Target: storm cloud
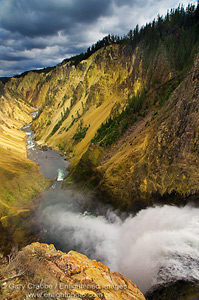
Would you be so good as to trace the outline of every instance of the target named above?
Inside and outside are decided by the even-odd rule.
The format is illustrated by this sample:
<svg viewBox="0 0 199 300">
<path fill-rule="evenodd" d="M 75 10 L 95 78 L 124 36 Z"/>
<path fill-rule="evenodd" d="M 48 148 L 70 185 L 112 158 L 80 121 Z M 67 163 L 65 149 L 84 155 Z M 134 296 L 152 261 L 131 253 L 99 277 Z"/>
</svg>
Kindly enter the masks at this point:
<svg viewBox="0 0 199 300">
<path fill-rule="evenodd" d="M 65 58 L 86 51 L 87 47 L 91 45 L 108 34 L 126 34 L 129 30 L 134 28 L 136 24 L 143 25 L 147 22 L 151 21 L 158 13 L 165 14 L 167 9 L 178 6 L 178 1 L 170 0 L 166 2 L 162 0 L 157 1 L 147 0 L 109 0 L 83 0 L 33 0 L 29 1 L 25 0 L 0 0 L 0 76 L 11 76 L 29 69 L 40 68 L 54 65 L 60 62 Z M 188 1 L 183 1 L 184 5 L 188 5 Z"/>
</svg>

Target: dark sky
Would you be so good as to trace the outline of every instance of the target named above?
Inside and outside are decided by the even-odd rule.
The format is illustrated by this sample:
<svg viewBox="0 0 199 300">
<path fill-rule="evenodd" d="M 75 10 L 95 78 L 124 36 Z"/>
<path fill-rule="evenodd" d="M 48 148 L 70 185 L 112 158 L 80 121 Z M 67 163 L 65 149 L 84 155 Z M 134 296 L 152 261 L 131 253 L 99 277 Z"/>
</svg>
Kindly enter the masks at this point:
<svg viewBox="0 0 199 300">
<path fill-rule="evenodd" d="M 0 0 L 0 76 L 11 76 L 27 70 L 40 68 L 48 66 L 53 66 L 62 61 L 63 59 L 85 51 L 91 45 L 108 34 L 125 34 L 137 24 L 142 25 L 152 20 L 159 14 L 164 15 L 169 8 L 177 7 L 179 2 L 174 0 L 107 0 Z M 190 1 L 185 0 L 180 2 L 186 6 Z M 190 2 L 196 4 L 195 0 Z"/>
</svg>

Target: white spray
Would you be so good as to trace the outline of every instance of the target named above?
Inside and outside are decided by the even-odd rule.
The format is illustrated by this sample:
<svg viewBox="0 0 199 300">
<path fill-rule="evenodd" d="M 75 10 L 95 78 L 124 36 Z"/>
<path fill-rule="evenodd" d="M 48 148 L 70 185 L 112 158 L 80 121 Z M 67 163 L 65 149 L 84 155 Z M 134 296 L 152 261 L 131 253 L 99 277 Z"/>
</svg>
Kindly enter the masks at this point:
<svg viewBox="0 0 199 300">
<path fill-rule="evenodd" d="M 44 226 L 60 237 L 63 246 L 69 243 L 75 246 L 72 250 L 80 250 L 86 254 L 91 258 L 101 259 L 110 267 L 112 271 L 118 271 L 138 285 L 144 293 L 157 284 L 163 284 L 177 280 L 199 280 L 199 209 L 188 206 L 181 208 L 171 206 L 155 207 L 140 211 L 135 217 L 130 216 L 124 222 L 109 210 L 106 217 L 94 217 L 87 214 L 83 215 L 61 210 L 59 206 L 52 205 L 44 209 L 42 213 L 42 218 Z"/>
<path fill-rule="evenodd" d="M 57 176 L 57 181 L 63 181 L 65 176 L 65 171 L 63 169 L 59 168 L 57 171 L 58 175 Z"/>
</svg>

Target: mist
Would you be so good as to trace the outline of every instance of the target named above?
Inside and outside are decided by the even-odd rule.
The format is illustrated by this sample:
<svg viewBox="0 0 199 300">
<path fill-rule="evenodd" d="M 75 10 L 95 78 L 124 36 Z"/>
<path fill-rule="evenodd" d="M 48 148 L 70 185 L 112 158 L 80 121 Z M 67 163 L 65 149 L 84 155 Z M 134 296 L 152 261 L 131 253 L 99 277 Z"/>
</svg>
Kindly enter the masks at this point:
<svg viewBox="0 0 199 300">
<path fill-rule="evenodd" d="M 65 251 L 75 250 L 86 255 L 90 258 L 99 260 L 110 267 L 111 271 L 116 271 L 121 273 L 126 277 L 130 279 L 145 293 L 154 286 L 180 280 L 192 281 L 193 280 L 199 280 L 199 209 L 188 205 L 182 208 L 171 206 L 153 207 L 141 211 L 135 216 L 130 215 L 125 219 L 120 216 L 109 208 L 107 208 L 103 215 L 98 216 L 93 213 L 86 211 L 79 213 L 79 208 L 76 201 L 69 194 L 66 198 L 66 191 L 64 203 L 59 200 L 54 203 L 48 199 L 48 204 L 44 201 L 38 212 L 40 225 L 42 229 L 41 238 L 46 242 L 54 243 L 58 249 Z M 46 199 L 50 195 L 45 195 Z"/>
<path fill-rule="evenodd" d="M 45 151 L 36 147 L 33 137 L 35 135 L 28 124 L 24 129 L 28 136 L 27 142 L 28 158 L 36 162 L 40 165 L 40 170 L 44 177 L 49 178 L 56 178 L 51 187 L 43 192 L 39 200 L 40 206 L 36 210 L 33 222 L 34 229 L 38 230 L 40 242 L 53 243 L 57 249 L 67 252 L 71 250 L 74 250 L 86 255 L 91 259 L 95 259 L 100 261 L 110 267 L 111 271 L 116 271 L 121 273 L 126 277 L 130 279 L 145 293 L 158 285 L 163 285 L 180 280 L 189 281 L 199 280 L 199 209 L 189 205 L 181 208 L 165 205 L 161 207 L 157 206 L 140 211 L 137 215 L 132 215 L 122 214 L 113 210 L 111 206 L 103 204 L 89 192 L 89 194 L 82 193 L 76 189 L 72 188 L 62 189 L 62 182 L 67 173 L 66 168 L 69 164 L 58 152 L 49 149 Z"/>
</svg>

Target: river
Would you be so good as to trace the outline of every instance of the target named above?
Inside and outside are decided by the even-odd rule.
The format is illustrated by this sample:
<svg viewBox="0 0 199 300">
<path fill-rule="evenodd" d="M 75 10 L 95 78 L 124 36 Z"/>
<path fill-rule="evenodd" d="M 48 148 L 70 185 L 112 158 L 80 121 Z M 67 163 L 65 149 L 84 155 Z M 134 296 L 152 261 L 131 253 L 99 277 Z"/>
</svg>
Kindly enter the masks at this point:
<svg viewBox="0 0 199 300">
<path fill-rule="evenodd" d="M 90 258 L 100 260 L 111 268 L 111 271 L 118 271 L 138 285 L 141 290 L 145 293 L 154 287 L 180 281 L 199 282 L 199 209 L 189 205 L 180 208 L 178 207 L 165 205 L 152 207 L 141 211 L 135 215 L 128 214 L 120 214 L 109 206 L 103 204 L 91 195 L 62 186 L 64 178 L 67 174 L 68 162 L 57 152 L 53 150 L 44 151 L 35 146 L 34 135 L 28 124 L 24 129 L 28 136 L 27 141 L 27 146 L 28 158 L 39 164 L 41 172 L 45 178 L 55 178 L 50 188 L 43 192 L 40 198 L 40 204 L 34 215 L 35 225 L 38 229 L 40 242 L 53 243 L 58 250 L 67 251 L 74 250 L 82 253 L 86 255 Z"/>
</svg>

